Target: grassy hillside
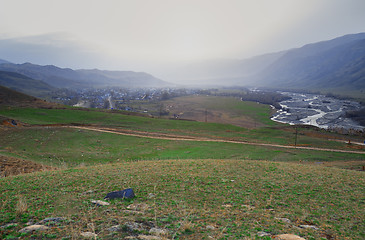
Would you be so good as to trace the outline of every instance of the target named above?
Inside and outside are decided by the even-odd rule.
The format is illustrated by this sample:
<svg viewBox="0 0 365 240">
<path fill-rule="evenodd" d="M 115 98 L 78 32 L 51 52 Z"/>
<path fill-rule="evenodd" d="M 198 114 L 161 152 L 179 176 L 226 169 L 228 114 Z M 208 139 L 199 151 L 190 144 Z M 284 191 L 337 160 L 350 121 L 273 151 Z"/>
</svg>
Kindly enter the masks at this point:
<svg viewBox="0 0 365 240">
<path fill-rule="evenodd" d="M 80 232 L 88 231 L 96 233 L 100 239 L 123 239 L 127 236 L 148 235 L 149 228 L 156 227 L 168 230 L 167 237 L 177 239 L 270 239 L 270 237 L 258 237 L 257 233 L 262 231 L 273 235 L 285 233 L 297 234 L 307 239 L 361 239 L 365 237 L 363 218 L 365 211 L 363 199 L 365 186 L 364 173 L 344 170 L 284 163 L 276 163 L 261 161 L 222 160 L 167 160 L 163 161 L 149 161 L 125 162 L 86 168 L 85 167 L 5 178 L 0 180 L 0 194 L 2 201 L 0 216 L 0 224 L 13 223 L 17 224 L 1 230 L 2 238 L 19 235 L 23 238 L 46 239 L 80 239 Z M 90 200 L 102 199 L 108 192 L 133 187 L 137 197 L 133 201 L 111 200 L 109 206 L 96 207 Z M 25 234 L 16 233 L 29 221 L 34 223 L 49 217 L 65 217 L 63 222 L 53 223 L 53 227 L 45 231 Z M 143 228 L 132 231 L 127 227 L 136 222 Z M 299 228 L 300 225 L 314 225 L 319 230 Z M 115 232 L 107 230 L 116 225 L 120 225 L 120 230 Z M 140 209 L 126 208 L 132 204 L 140 204 Z"/>
<path fill-rule="evenodd" d="M 17 127 L 0 126 L 0 154 L 3 159 L 20 159 L 58 168 L 55 170 L 0 178 L 0 227 L 0 239 L 82 239 L 81 232 L 93 232 L 101 239 L 124 239 L 128 236 L 146 240 L 142 235 L 155 235 L 149 230 L 153 228 L 165 229 L 164 237 L 172 239 L 269 239 L 277 234 L 292 233 L 308 239 L 364 239 L 365 226 L 363 222 L 365 185 L 364 172 L 338 168 L 361 169 L 365 162 L 365 148 L 356 144 L 347 144 L 345 140 L 360 141 L 358 137 L 327 133 L 314 128 L 299 127 L 297 136 L 293 127 L 267 122 L 271 112 L 268 106 L 260 105 L 256 108 L 250 103 L 241 102 L 237 105 L 229 99 L 224 99 L 222 103 L 230 114 L 246 112 L 248 117 L 261 123 L 264 127 L 249 129 L 229 124 L 161 119 L 129 115 L 125 112 L 70 108 L 54 109 L 27 108 L 15 106 L 0 106 L 0 117 L 13 119 L 20 123 Z M 137 198 L 129 201 L 117 200 L 108 201 L 111 205 L 96 207 L 90 200 L 102 200 L 108 192 L 130 188 L 134 189 Z M 63 221 L 46 223 L 50 228 L 44 231 L 25 233 L 17 232 L 28 224 L 34 224 L 51 217 L 62 217 Z M 293 147 L 295 136 L 298 146 L 316 148 L 314 149 L 301 149 Z M 202 106 L 207 106 L 213 102 L 201 99 Z M 259 232 L 264 232 L 271 236 L 259 237 Z M 217 102 L 211 108 L 221 108 Z M 133 230 L 130 226 L 139 226 L 139 230 Z M 312 225 L 309 229 L 300 225 Z M 334 152 L 343 150 L 356 152 Z"/>
<path fill-rule="evenodd" d="M 45 93 L 54 90 L 55 88 L 49 85 L 42 81 L 33 79 L 18 73 L 12 72 L 0 71 L 0 85 L 21 92 L 26 93 L 33 96 L 40 96 Z"/>
<path fill-rule="evenodd" d="M 6 87 L 0 86 L 0 108 L 9 109 L 12 107 L 20 107 L 25 108 L 23 107 L 40 108 L 61 108 L 62 106 L 53 103 L 49 103 L 45 101 L 25 94 L 18 91 L 13 90 Z M 1 111 L 0 114 L 1 116 Z"/>
</svg>

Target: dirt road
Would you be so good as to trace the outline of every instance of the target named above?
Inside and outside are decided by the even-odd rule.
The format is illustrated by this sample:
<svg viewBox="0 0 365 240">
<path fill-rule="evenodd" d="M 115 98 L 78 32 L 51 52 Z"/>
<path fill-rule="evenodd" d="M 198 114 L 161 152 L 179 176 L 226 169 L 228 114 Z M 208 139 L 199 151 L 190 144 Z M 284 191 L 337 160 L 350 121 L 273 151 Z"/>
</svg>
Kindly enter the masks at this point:
<svg viewBox="0 0 365 240">
<path fill-rule="evenodd" d="M 168 140 L 187 141 L 210 142 L 220 142 L 241 144 L 258 146 L 275 147 L 279 148 L 296 149 L 310 150 L 321 151 L 338 152 L 343 153 L 348 153 L 365 154 L 365 151 L 355 151 L 335 149 L 321 148 L 309 147 L 297 146 L 283 145 L 262 143 L 258 143 L 239 141 L 218 139 L 204 138 L 189 136 L 182 136 L 169 134 L 155 133 L 138 131 L 121 129 L 109 128 L 98 127 L 92 126 L 66 126 L 71 128 L 95 131 L 123 135 L 147 138 Z"/>
</svg>

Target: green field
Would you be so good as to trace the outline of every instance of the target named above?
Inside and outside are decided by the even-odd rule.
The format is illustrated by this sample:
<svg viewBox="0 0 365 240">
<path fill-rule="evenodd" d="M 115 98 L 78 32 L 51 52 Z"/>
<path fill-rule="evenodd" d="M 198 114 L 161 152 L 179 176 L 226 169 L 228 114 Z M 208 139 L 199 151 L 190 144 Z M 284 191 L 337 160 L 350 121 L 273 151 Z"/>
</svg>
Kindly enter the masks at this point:
<svg viewBox="0 0 365 240">
<path fill-rule="evenodd" d="M 222 105 L 207 106 L 213 101 L 205 98 L 195 98 L 201 105 L 217 113 L 224 107 L 226 119 L 245 117 L 256 120 L 262 126 L 254 128 L 245 128 L 230 124 L 163 119 L 128 115 L 124 112 L 114 112 L 72 108 L 58 109 L 44 109 L 9 107 L 1 107 L 0 114 L 4 118 L 16 119 L 22 127 L 0 127 L 0 155 L 14 157 L 57 167 L 57 170 L 0 178 L 0 227 L 1 239 L 82 239 L 79 233 L 89 231 L 97 234 L 99 239 L 123 239 L 128 236 L 151 235 L 148 230 L 154 227 L 168 230 L 164 237 L 170 239 L 272 239 L 268 236 L 258 237 L 259 231 L 272 235 L 291 233 L 310 239 L 364 239 L 365 180 L 364 172 L 344 169 L 349 168 L 361 169 L 365 160 L 364 149 L 354 144 L 346 144 L 344 140 L 361 141 L 358 137 L 335 134 L 308 127 L 299 127 L 297 136 L 294 128 L 270 122 L 270 107 L 263 105 L 256 109 L 252 103 L 235 102 L 231 99 L 222 100 Z M 90 200 L 102 200 L 106 193 L 132 187 L 137 196 L 133 201 L 111 200 L 109 206 L 96 207 Z M 29 233 L 18 233 L 29 222 L 36 223 L 48 217 L 64 217 L 64 221 L 52 224 L 48 230 Z M 252 144 L 276 144 L 284 146 L 292 146 L 296 135 L 300 146 L 352 151 L 359 153 L 349 153 L 241 144 L 245 142 Z M 81 124 L 86 126 L 114 128 L 115 134 L 72 128 Z M 152 138 L 165 135 L 195 138 L 189 141 Z M 143 210 L 134 211 L 126 208 L 131 204 L 145 204 Z M 130 222 L 139 224 L 144 228 L 137 231 L 128 229 Z M 117 135 L 118 130 L 127 130 L 140 136 Z M 114 225 L 121 225 L 119 231 L 114 232 L 107 230 Z M 299 225 L 312 225 L 317 229 L 303 228 Z M 342 141 L 329 141 L 328 137 Z M 218 142 L 222 140 L 239 142 Z"/>
<path fill-rule="evenodd" d="M 3 238 L 10 236 L 23 236 L 15 231 L 25 226 L 28 221 L 36 222 L 48 217 L 65 217 L 65 221 L 46 231 L 29 234 L 24 234 L 24 238 L 53 238 L 76 239 L 80 238 L 80 232 L 93 231 L 102 239 L 121 239 L 129 235 L 147 234 L 148 230 L 131 232 L 126 228 L 119 232 L 109 232 L 109 228 L 115 225 L 127 225 L 130 221 L 169 230 L 168 237 L 178 239 L 208 239 L 212 237 L 216 239 L 271 239 L 258 237 L 256 233 L 263 231 L 272 234 L 293 233 L 309 239 L 364 239 L 364 173 L 345 170 L 285 163 L 274 163 L 265 161 L 231 160 L 215 160 L 175 160 L 124 162 L 90 167 L 73 168 L 61 171 L 46 172 L 6 178 L 1 180 L 0 191 L 2 202 L 0 217 L 2 224 L 13 222 L 19 224 L 9 229 L 2 230 Z M 107 192 L 133 187 L 137 197 L 132 201 L 113 200 L 109 206 L 97 207 L 89 202 L 94 199 L 102 199 Z M 141 214 L 126 209 L 131 203 L 147 205 Z M 297 228 L 301 225 L 315 225 L 319 230 Z M 20 211 L 19 200 L 26 203 L 26 211 Z M 289 218 L 290 223 L 283 222 L 280 218 Z M 206 228 L 213 225 L 214 230 Z"/>
</svg>

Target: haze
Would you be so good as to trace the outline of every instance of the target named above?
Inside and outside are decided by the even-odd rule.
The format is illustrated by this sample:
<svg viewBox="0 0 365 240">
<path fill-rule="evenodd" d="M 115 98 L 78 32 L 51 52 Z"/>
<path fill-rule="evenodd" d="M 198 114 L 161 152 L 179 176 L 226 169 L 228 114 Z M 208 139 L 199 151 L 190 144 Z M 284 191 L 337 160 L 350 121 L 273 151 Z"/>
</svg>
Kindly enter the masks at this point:
<svg viewBox="0 0 365 240">
<path fill-rule="evenodd" d="M 308 43 L 326 40 L 350 33 L 365 32 L 365 0 L 257 0 L 253 1 L 237 0 L 115 0 L 101 1 L 80 0 L 76 1 L 64 0 L 60 1 L 38 0 L 28 1 L 0 0 L 0 45 L 7 46 L 0 49 L 0 58 L 18 63 L 29 62 L 41 64 L 54 64 L 61 67 L 80 68 L 92 68 L 145 71 L 162 78 L 171 77 L 171 72 L 178 66 L 214 59 L 242 59 L 266 53 L 298 47 Z M 25 47 L 19 48 L 20 43 Z"/>
</svg>

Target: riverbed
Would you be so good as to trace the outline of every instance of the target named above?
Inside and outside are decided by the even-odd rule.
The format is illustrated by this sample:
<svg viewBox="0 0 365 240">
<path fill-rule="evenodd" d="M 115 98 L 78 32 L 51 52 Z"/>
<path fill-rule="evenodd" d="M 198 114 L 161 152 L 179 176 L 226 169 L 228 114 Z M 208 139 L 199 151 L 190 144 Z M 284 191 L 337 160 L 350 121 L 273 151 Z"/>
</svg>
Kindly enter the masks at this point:
<svg viewBox="0 0 365 240">
<path fill-rule="evenodd" d="M 279 103 L 282 109 L 278 110 L 271 119 L 278 122 L 287 123 L 292 125 L 297 124 L 303 124 L 316 126 L 322 128 L 340 128 L 351 129 L 364 130 L 365 128 L 351 119 L 345 117 L 346 111 L 359 110 L 361 107 L 360 103 L 353 101 L 336 99 L 322 95 L 314 94 L 283 92 L 279 92 L 284 95 L 292 98 Z"/>
</svg>

